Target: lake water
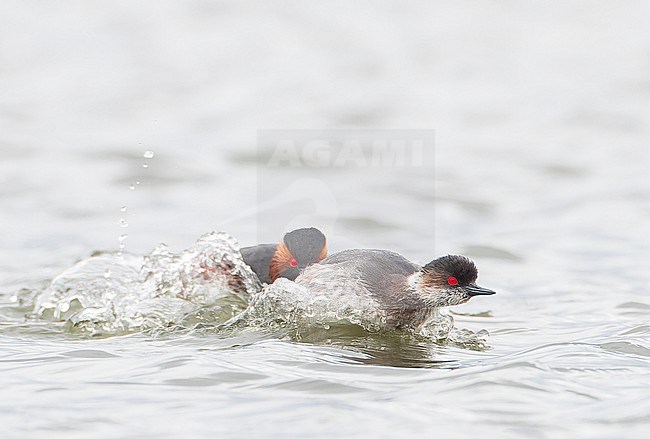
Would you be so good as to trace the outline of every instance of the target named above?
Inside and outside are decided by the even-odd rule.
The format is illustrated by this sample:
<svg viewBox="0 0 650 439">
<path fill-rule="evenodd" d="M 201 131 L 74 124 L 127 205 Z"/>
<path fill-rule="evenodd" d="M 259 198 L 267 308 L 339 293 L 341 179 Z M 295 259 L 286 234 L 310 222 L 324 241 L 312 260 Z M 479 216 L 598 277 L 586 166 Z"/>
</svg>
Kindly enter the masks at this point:
<svg viewBox="0 0 650 439">
<path fill-rule="evenodd" d="M 650 38 L 647 28 L 650 5 L 640 1 L 600 3 L 573 1 L 549 5 L 542 2 L 342 2 L 88 1 L 44 2 L 30 0 L 0 4 L 0 415 L 3 437 L 387 437 L 434 436 L 644 438 L 650 431 Z M 103 251 L 145 256 L 161 242 L 180 253 L 208 231 L 227 231 L 243 245 L 277 241 L 285 230 L 306 224 L 326 232 L 330 252 L 356 247 L 386 248 L 422 264 L 445 253 L 463 253 L 477 261 L 480 284 L 499 292 L 450 309 L 459 335 L 489 331 L 486 343 L 436 342 L 402 334 L 373 334 L 350 328 L 311 328 L 297 334 L 282 328 L 247 328 L 225 331 L 209 326 L 91 335 L 31 315 L 37 295 L 60 273 L 94 253 Z M 417 166 L 269 166 L 274 151 L 265 141 L 270 129 L 289 137 L 308 129 L 343 137 L 362 127 L 415 136 L 434 130 L 435 146 L 426 148 L 427 161 Z"/>
</svg>

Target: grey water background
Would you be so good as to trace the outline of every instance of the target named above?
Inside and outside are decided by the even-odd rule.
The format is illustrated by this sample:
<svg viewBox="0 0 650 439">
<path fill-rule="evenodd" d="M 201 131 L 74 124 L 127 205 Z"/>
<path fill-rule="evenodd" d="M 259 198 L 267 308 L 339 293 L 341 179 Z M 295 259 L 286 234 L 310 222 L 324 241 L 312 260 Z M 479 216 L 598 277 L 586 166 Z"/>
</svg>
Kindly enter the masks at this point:
<svg viewBox="0 0 650 439">
<path fill-rule="evenodd" d="M 174 437 L 178 436 L 405 437 L 411 435 L 511 437 L 647 437 L 650 425 L 650 256 L 650 39 L 647 2 L 395 2 L 33 1 L 3 1 L 0 5 L 0 413 L 3 437 Z M 456 327 L 490 331 L 489 350 L 480 351 L 395 337 L 337 336 L 289 340 L 281 334 L 250 332 L 228 335 L 189 331 L 156 335 L 138 333 L 93 340 L 45 322 L 26 319 L 30 302 L 20 303 L 20 289 L 38 290 L 63 270 L 97 250 L 116 250 L 122 234 L 128 252 L 146 254 L 161 241 L 180 251 L 209 230 L 227 230 L 244 245 L 277 240 L 284 227 L 297 223 L 319 226 L 328 234 L 331 251 L 357 246 L 393 249 L 420 263 L 451 251 L 474 257 L 481 271 L 479 281 L 499 293 L 455 308 Z M 258 145 L 258 129 L 435 129 L 435 166 L 388 172 L 371 168 L 277 169 L 265 167 L 268 152 Z M 318 196 L 303 199 L 304 213 L 299 219 L 285 214 L 281 180 L 305 181 L 305 173 L 320 183 Z"/>
</svg>

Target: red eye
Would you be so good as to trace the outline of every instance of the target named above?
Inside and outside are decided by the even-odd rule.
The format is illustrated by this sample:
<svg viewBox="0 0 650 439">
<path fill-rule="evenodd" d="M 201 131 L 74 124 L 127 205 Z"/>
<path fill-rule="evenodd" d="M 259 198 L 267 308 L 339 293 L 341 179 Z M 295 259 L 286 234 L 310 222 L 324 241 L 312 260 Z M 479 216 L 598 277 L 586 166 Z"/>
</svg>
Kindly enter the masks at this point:
<svg viewBox="0 0 650 439">
<path fill-rule="evenodd" d="M 289 263 L 291 267 L 295 267 L 294 268 L 298 266 L 298 261 L 294 258 L 292 258 Z"/>
<path fill-rule="evenodd" d="M 449 285 L 454 286 L 458 284 L 458 279 L 452 276 L 450 277 L 449 277 L 447 281 Z"/>
</svg>

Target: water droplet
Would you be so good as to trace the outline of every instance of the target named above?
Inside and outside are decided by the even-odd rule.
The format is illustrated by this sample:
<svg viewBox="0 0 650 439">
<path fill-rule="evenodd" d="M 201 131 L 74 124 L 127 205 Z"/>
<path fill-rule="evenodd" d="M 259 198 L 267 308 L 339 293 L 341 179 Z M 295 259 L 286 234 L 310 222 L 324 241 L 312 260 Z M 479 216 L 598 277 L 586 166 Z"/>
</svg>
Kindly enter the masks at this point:
<svg viewBox="0 0 650 439">
<path fill-rule="evenodd" d="M 149 159 L 155 158 L 154 157 L 154 152 L 150 150 L 148 150 L 144 152 L 143 157 Z"/>
<path fill-rule="evenodd" d="M 142 164 L 142 167 L 146 169 L 147 168 L 150 166 L 147 164 Z"/>
<path fill-rule="evenodd" d="M 118 223 L 121 227 L 125 228 L 128 227 L 128 223 L 124 218 L 120 218 L 120 219 Z"/>
<path fill-rule="evenodd" d="M 118 239 L 119 244 L 119 248 L 118 257 L 122 258 L 122 253 L 125 247 L 125 241 L 128 237 L 128 235 L 126 234 L 122 234 Z"/>
<path fill-rule="evenodd" d="M 131 185 L 130 184 L 129 189 L 133 191 L 134 189 L 135 191 L 135 185 Z"/>
<path fill-rule="evenodd" d="M 140 181 L 136 181 L 136 185 L 140 185 L 141 182 Z"/>
<path fill-rule="evenodd" d="M 106 279 L 110 279 L 112 273 L 110 269 L 106 269 L 104 273 L 104 278 Z"/>
<path fill-rule="evenodd" d="M 126 206 L 122 206 L 120 210 L 121 212 L 125 212 L 127 211 L 127 207 Z"/>
</svg>

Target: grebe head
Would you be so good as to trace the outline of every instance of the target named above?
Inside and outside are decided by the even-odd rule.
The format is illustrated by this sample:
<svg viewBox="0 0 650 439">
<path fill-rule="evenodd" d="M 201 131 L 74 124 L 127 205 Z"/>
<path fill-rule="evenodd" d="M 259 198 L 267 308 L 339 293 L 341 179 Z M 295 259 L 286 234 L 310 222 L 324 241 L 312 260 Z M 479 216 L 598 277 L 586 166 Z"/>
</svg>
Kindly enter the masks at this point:
<svg viewBox="0 0 650 439">
<path fill-rule="evenodd" d="M 479 295 L 493 295 L 494 291 L 476 285 L 476 280 L 478 276 L 478 271 L 473 261 L 463 255 L 448 255 L 436 259 L 424 266 L 420 272 L 415 274 L 411 284 L 420 298 L 432 306 L 437 307 L 456 305 L 467 302 L 471 297 Z"/>
<path fill-rule="evenodd" d="M 301 271 L 307 267 L 320 261 L 327 256 L 326 236 L 319 230 L 315 228 L 300 228 L 292 231 L 286 234 L 281 242 L 277 247 L 272 259 L 269 272 L 272 281 L 274 281 L 279 277 L 284 277 L 295 279 Z"/>
</svg>

